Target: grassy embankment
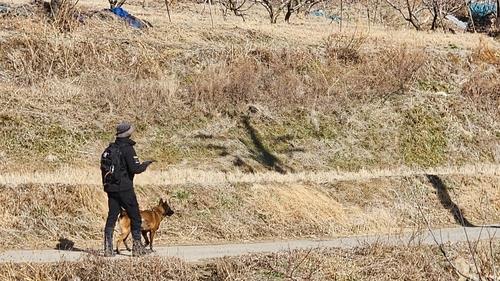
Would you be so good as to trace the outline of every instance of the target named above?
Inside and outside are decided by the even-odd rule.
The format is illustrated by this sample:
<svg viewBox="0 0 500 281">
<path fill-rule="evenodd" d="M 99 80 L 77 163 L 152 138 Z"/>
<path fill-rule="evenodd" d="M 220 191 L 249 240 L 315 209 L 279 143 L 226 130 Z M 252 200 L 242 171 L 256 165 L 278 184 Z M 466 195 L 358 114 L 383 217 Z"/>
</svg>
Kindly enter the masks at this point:
<svg viewBox="0 0 500 281">
<path fill-rule="evenodd" d="M 500 58 L 498 41 L 475 34 L 458 35 L 400 30 L 346 28 L 342 33 L 326 23 L 309 19 L 293 25 L 267 25 L 257 18 L 244 23 L 232 18 L 226 22 L 218 21 L 213 30 L 190 9 L 177 12 L 175 21 L 170 25 L 158 11 L 140 15 L 155 23 L 155 28 L 140 33 L 118 22 L 93 19 L 67 33 L 61 33 L 41 18 L 4 17 L 0 19 L 0 166 L 3 174 L 15 172 L 30 176 L 35 171 L 56 171 L 60 168 L 95 169 L 101 151 L 112 138 L 113 126 L 121 119 L 131 120 L 137 127 L 137 149 L 142 157 L 158 159 L 155 169 L 199 169 L 209 171 L 252 173 L 272 172 L 288 174 L 311 171 L 357 171 L 361 168 L 379 169 L 495 164 L 500 163 Z M 170 198 L 177 215 L 162 227 L 161 242 L 178 243 L 341 235 L 382 232 L 423 227 L 414 203 L 419 201 L 437 227 L 454 224 L 452 203 L 442 198 L 443 190 L 434 186 L 423 176 L 401 178 L 339 181 L 317 184 L 306 181 L 286 184 L 266 183 L 224 183 L 219 185 L 155 183 L 136 187 L 143 207 L 152 206 L 160 196 Z M 5 183 L 0 194 L 0 220 L 3 248 L 53 247 L 59 238 L 72 239 L 79 245 L 98 246 L 106 207 L 104 193 L 96 182 L 74 183 L 67 177 L 68 184 L 19 184 Z M 498 222 L 499 207 L 498 176 L 443 176 L 451 201 L 459 206 L 474 224 Z"/>
</svg>

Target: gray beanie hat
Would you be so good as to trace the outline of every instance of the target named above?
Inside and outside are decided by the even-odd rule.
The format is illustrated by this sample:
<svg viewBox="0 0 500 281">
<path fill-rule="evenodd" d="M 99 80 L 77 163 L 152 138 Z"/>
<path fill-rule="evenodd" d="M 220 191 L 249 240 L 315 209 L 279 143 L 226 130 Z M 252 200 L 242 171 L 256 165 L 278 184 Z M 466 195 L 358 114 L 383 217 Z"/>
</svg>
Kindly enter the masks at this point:
<svg viewBox="0 0 500 281">
<path fill-rule="evenodd" d="M 120 138 L 124 138 L 129 137 L 131 136 L 135 129 L 134 128 L 130 123 L 126 122 L 121 122 L 116 128 L 116 137 Z"/>
</svg>

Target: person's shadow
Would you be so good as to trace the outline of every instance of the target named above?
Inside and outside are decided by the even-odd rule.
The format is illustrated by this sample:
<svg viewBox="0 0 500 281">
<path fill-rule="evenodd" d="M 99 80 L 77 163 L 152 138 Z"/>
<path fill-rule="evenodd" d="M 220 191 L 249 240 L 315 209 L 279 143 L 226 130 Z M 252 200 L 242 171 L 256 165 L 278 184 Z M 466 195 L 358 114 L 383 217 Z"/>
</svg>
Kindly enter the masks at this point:
<svg viewBox="0 0 500 281">
<path fill-rule="evenodd" d="M 459 206 L 454 203 L 449 195 L 447 187 L 439 177 L 435 175 L 427 175 L 426 176 L 435 189 L 441 204 L 443 207 L 450 211 L 454 218 L 455 222 L 465 227 L 477 227 L 467 220 L 464 216 L 462 211 Z"/>
</svg>

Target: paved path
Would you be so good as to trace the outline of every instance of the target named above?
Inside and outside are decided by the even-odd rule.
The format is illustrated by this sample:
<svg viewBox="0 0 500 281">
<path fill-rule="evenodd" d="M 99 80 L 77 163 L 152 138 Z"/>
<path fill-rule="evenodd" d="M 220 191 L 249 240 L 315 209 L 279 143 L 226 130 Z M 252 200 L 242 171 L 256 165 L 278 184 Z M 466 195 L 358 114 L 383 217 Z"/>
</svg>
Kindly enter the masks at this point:
<svg viewBox="0 0 500 281">
<path fill-rule="evenodd" d="M 394 235 L 379 235 L 355 236 L 323 240 L 302 240 L 274 241 L 254 243 L 209 245 L 157 247 L 154 256 L 167 257 L 177 257 L 187 261 L 196 261 L 227 256 L 235 256 L 253 253 L 275 252 L 298 249 L 323 248 L 333 247 L 347 249 L 362 246 L 371 245 L 377 243 L 385 245 L 436 245 L 432 233 L 439 243 L 456 242 L 486 240 L 493 239 L 500 240 L 500 226 L 484 226 L 486 227 L 462 228 L 454 228 L 438 229 L 430 231 L 425 231 L 419 234 L 413 233 L 409 233 Z M 0 263 L 11 262 L 15 263 L 24 262 L 32 262 L 39 263 L 46 262 L 77 261 L 84 258 L 90 254 L 84 252 L 49 250 L 14 250 L 0 253 Z M 127 258 L 130 254 L 124 250 L 126 254 L 117 256 L 116 258 Z"/>
</svg>

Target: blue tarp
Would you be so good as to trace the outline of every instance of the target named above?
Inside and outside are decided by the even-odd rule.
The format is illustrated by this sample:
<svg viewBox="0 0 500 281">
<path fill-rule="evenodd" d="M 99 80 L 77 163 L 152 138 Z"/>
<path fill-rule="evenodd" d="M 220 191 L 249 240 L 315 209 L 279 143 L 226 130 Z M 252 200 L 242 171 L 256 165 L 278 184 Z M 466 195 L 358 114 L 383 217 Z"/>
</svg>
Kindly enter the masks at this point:
<svg viewBox="0 0 500 281">
<path fill-rule="evenodd" d="M 342 19 L 338 16 L 333 14 L 331 15 L 327 15 L 324 10 L 320 9 L 318 10 L 312 11 L 311 10 L 310 15 L 317 17 L 325 17 L 333 21 L 339 22 Z"/>
<path fill-rule="evenodd" d="M 475 18 L 482 18 L 487 16 L 491 14 L 495 14 L 496 12 L 496 5 L 495 3 L 481 2 L 471 2 L 469 5 L 472 15 Z"/>
<path fill-rule="evenodd" d="M 116 7 L 111 9 L 111 13 L 112 12 L 119 17 L 123 19 L 131 26 L 139 29 L 146 28 L 149 26 L 145 22 L 137 18 L 130 14 L 124 9 L 120 7 Z"/>
</svg>

